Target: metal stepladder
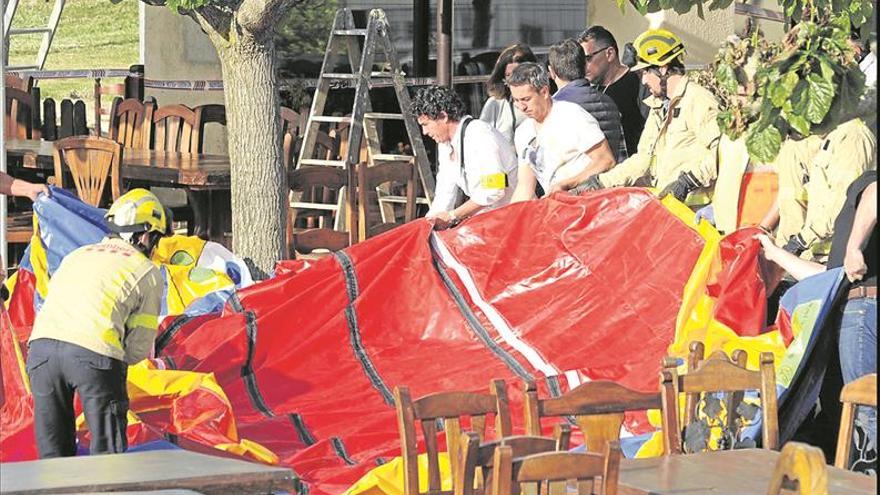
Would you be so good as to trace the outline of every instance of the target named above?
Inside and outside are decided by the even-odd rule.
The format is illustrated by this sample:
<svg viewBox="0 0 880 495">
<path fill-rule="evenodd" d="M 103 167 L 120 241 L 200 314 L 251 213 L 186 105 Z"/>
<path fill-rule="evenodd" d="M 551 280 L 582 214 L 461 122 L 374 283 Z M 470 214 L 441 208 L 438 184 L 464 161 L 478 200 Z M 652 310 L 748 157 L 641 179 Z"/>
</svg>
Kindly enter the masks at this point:
<svg viewBox="0 0 880 495">
<path fill-rule="evenodd" d="M 49 50 L 60 20 L 61 14 L 65 5 L 66 0 L 54 0 L 54 5 L 48 18 L 46 27 L 34 27 L 12 28 L 12 23 L 18 7 L 19 0 L 8 0 L 6 4 L 6 10 L 3 18 L 6 38 L 5 43 L 6 52 L 2 54 L 4 62 L 8 63 L 8 54 L 10 37 L 25 35 L 42 34 L 43 38 L 37 53 L 35 55 L 35 63 L 31 64 L 8 66 L 6 70 L 42 70 L 47 58 Z"/>
<path fill-rule="evenodd" d="M 336 15 L 329 39 L 304 135 L 297 166 L 327 166 L 342 167 L 347 171 L 348 181 L 346 199 L 348 214 L 345 222 L 352 245 L 358 240 L 358 220 L 355 188 L 357 184 L 356 166 L 360 160 L 361 146 L 365 137 L 370 163 L 386 161 L 414 161 L 425 197 L 420 201 L 429 204 L 434 192 L 434 179 L 417 123 L 410 112 L 411 100 L 404 82 L 384 11 L 375 8 L 369 12 L 366 28 L 356 28 L 353 14 L 350 9 L 339 9 Z M 338 160 L 314 159 L 317 138 L 321 124 L 347 123 L 349 127 L 344 156 Z M 409 155 L 382 153 L 377 123 L 384 120 L 403 121 L 413 154 Z M 372 112 L 369 92 L 372 79 L 383 79 L 393 86 L 401 113 L 384 113 Z M 355 92 L 353 110 L 349 116 L 331 116 L 323 114 L 329 90 L 354 86 Z M 331 73 L 342 50 L 346 50 L 351 73 Z M 384 208 L 390 203 L 399 202 L 404 198 L 386 195 L 378 200 Z M 385 70 L 373 71 L 374 60 L 380 51 L 386 60 L 379 60 Z"/>
</svg>

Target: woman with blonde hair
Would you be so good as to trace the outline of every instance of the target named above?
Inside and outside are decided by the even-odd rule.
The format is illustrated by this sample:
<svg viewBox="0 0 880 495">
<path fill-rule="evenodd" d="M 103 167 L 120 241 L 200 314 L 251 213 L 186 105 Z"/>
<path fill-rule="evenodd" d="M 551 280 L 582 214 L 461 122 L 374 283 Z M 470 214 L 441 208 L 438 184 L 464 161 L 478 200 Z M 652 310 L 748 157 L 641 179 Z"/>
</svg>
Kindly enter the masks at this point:
<svg viewBox="0 0 880 495">
<path fill-rule="evenodd" d="M 528 117 L 514 106 L 510 91 L 505 80 L 521 62 L 537 62 L 536 58 L 529 47 L 525 44 L 517 43 L 504 49 L 501 53 L 486 84 L 490 96 L 482 108 L 480 120 L 488 123 L 502 134 L 509 142 L 513 143 L 515 128 Z"/>
</svg>

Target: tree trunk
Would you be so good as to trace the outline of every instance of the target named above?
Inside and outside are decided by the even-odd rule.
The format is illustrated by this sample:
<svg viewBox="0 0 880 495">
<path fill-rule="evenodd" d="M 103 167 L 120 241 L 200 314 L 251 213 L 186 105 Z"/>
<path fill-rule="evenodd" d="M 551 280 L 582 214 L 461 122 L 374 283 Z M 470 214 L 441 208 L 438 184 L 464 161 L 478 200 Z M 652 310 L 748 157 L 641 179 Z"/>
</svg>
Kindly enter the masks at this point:
<svg viewBox="0 0 880 495">
<path fill-rule="evenodd" d="M 281 155 L 281 133 L 279 117 L 279 102 L 274 63 L 274 41 L 271 35 L 257 38 L 240 29 L 232 43 L 217 47 L 223 74 L 227 115 L 228 147 L 231 166 L 231 192 L 233 251 L 244 259 L 256 278 L 266 278 L 274 272 L 275 263 L 283 257 L 287 208 L 287 178 Z"/>
</svg>

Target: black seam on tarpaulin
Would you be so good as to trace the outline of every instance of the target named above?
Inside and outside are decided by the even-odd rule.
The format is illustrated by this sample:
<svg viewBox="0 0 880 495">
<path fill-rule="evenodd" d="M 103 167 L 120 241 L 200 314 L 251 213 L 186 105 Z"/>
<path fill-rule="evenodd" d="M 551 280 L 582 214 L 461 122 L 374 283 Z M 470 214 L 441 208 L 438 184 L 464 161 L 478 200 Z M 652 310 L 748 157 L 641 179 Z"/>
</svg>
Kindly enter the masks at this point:
<svg viewBox="0 0 880 495">
<path fill-rule="evenodd" d="M 354 302 L 359 295 L 359 290 L 356 275 L 350 258 L 342 251 L 333 252 L 336 261 L 340 264 L 345 281 L 348 298 L 348 303 L 345 309 L 345 315 L 349 333 L 351 347 L 364 372 L 373 386 L 382 396 L 384 401 L 390 406 L 394 405 L 392 393 L 380 376 L 374 365 L 371 361 L 363 345 L 354 307 Z"/>
<path fill-rule="evenodd" d="M 470 328 L 480 341 L 508 367 L 515 374 L 523 380 L 534 380 L 533 376 L 508 352 L 496 343 L 465 301 L 464 297 L 449 276 L 445 268 L 441 264 L 435 246 L 431 242 L 432 258 L 432 263 L 447 290 Z"/>
<path fill-rule="evenodd" d="M 305 424 L 305 423 L 301 415 L 296 413 L 292 414 L 289 414 L 289 418 L 294 427 L 301 442 L 306 445 L 310 446 L 316 443 L 316 440 Z"/>
<path fill-rule="evenodd" d="M 173 337 L 177 334 L 186 323 L 190 322 L 194 318 L 182 315 L 176 318 L 166 329 L 163 333 L 156 338 L 155 345 L 155 355 L 158 356 L 170 342 Z"/>
<path fill-rule="evenodd" d="M 244 380 L 249 399 L 253 407 L 258 410 L 267 417 L 274 417 L 275 415 L 268 406 L 259 391 L 252 365 L 255 350 L 257 335 L 257 330 L 256 317 L 253 311 L 245 311 L 247 341 L 248 345 L 246 362 L 241 369 L 241 376 Z"/>
<path fill-rule="evenodd" d="M 228 299 L 230 306 L 235 312 L 239 313 L 244 312 L 244 307 L 239 298 L 237 290 L 233 290 L 233 291 Z"/>
<path fill-rule="evenodd" d="M 297 495 L 308 495 L 309 493 L 309 488 L 308 484 L 300 479 L 299 479 L 297 483 L 297 485 L 296 489 Z"/>
<path fill-rule="evenodd" d="M 166 356 L 158 359 L 163 360 L 167 369 L 173 370 L 177 370 L 178 368 L 175 361 L 174 362 L 173 358 L 169 356 Z"/>
<path fill-rule="evenodd" d="M 343 442 L 341 438 L 337 437 L 331 437 L 330 441 L 336 455 L 348 465 L 355 465 L 356 463 L 348 454 Z"/>
<path fill-rule="evenodd" d="M 556 398 L 562 396 L 561 388 L 558 375 L 545 377 L 551 397 Z"/>
</svg>

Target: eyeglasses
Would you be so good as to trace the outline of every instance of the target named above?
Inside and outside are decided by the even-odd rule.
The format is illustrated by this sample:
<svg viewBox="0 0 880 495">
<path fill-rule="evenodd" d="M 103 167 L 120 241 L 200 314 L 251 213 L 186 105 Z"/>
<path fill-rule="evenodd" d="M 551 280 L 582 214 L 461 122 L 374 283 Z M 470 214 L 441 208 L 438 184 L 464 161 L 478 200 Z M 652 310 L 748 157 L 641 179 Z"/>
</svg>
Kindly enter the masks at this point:
<svg viewBox="0 0 880 495">
<path fill-rule="evenodd" d="M 608 49 L 611 46 L 605 46 L 607 47 L 600 48 L 592 52 L 585 55 L 585 60 L 588 64 L 589 63 L 595 55 Z"/>
</svg>

